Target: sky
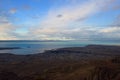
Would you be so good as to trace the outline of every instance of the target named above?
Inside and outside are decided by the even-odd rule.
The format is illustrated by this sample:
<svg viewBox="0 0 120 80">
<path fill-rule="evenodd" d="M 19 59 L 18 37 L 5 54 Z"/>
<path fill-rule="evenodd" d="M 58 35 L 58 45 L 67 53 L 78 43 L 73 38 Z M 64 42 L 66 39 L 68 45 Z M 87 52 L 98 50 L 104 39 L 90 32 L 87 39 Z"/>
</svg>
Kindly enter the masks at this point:
<svg viewBox="0 0 120 80">
<path fill-rule="evenodd" d="M 87 40 L 98 40 L 103 41 L 107 40 L 116 41 L 120 40 L 120 0 L 0 0 L 0 40 Z"/>
</svg>

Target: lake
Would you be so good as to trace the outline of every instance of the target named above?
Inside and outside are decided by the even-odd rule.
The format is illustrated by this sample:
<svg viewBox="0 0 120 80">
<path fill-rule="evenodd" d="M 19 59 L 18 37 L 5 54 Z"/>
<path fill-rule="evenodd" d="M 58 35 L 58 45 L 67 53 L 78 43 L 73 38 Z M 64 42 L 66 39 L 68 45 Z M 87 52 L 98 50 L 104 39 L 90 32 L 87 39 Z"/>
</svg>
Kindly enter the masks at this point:
<svg viewBox="0 0 120 80">
<path fill-rule="evenodd" d="M 45 50 L 49 50 L 54 49 L 68 47 L 81 47 L 91 44 L 100 44 L 104 45 L 102 44 L 107 45 L 120 45 L 120 43 L 118 42 L 114 43 L 116 42 L 112 43 L 114 42 L 107 42 L 109 41 L 105 42 L 93 41 L 0 41 L 0 48 L 11 47 L 9 48 L 14 47 L 20 47 L 20 49 L 3 50 L 0 50 L 0 53 L 6 53 L 21 54 L 32 54 L 41 53 L 45 51 Z"/>
</svg>

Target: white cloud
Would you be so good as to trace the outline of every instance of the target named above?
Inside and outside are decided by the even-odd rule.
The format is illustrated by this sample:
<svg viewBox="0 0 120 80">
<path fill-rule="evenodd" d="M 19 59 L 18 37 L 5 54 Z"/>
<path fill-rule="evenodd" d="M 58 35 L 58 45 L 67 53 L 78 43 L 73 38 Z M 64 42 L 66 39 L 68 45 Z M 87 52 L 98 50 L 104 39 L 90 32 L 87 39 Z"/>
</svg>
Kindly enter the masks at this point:
<svg viewBox="0 0 120 80">
<path fill-rule="evenodd" d="M 12 35 L 12 33 L 15 29 L 16 28 L 12 25 L 13 24 L 9 22 L 6 17 L 0 16 L 0 40 L 9 40 L 18 39 L 16 37 Z"/>
<path fill-rule="evenodd" d="M 105 28 L 99 31 L 103 33 L 108 33 L 119 32 L 120 30 L 120 28 L 118 27 L 107 27 L 109 28 Z"/>
<path fill-rule="evenodd" d="M 67 37 L 79 40 L 89 40 L 87 41 L 92 40 L 104 40 L 109 39 L 107 40 L 111 39 L 109 40 L 115 40 L 120 39 L 120 27 L 108 27 L 100 28 L 102 27 L 97 27 L 93 29 L 92 25 L 91 27 L 89 26 L 90 27 L 78 28 L 71 30 L 66 30 L 61 33 L 62 35 L 63 33 L 63 36 L 67 38 Z"/>
<path fill-rule="evenodd" d="M 101 34 L 103 35 L 101 35 L 103 38 L 114 39 L 112 40 L 116 39 L 120 39 L 120 27 L 107 27 L 105 28 L 104 28 L 98 31 L 100 35 Z"/>
<path fill-rule="evenodd" d="M 9 13 L 14 14 L 18 11 L 17 10 L 16 8 L 13 8 L 9 10 Z"/>
</svg>

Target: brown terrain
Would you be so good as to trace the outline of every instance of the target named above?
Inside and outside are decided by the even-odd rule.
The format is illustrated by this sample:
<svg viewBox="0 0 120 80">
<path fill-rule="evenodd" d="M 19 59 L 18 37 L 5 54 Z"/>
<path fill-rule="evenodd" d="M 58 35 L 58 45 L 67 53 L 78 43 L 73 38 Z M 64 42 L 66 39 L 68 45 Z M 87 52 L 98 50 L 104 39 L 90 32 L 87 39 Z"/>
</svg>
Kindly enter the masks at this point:
<svg viewBox="0 0 120 80">
<path fill-rule="evenodd" d="M 90 46 L 82 47 L 64 48 L 54 50 L 50 50 L 46 51 L 43 53 L 27 55 L 17 55 L 8 53 L 4 54 L 0 54 L 0 80 L 120 80 L 120 46 L 114 46 L 96 45 L 88 45 Z"/>
</svg>

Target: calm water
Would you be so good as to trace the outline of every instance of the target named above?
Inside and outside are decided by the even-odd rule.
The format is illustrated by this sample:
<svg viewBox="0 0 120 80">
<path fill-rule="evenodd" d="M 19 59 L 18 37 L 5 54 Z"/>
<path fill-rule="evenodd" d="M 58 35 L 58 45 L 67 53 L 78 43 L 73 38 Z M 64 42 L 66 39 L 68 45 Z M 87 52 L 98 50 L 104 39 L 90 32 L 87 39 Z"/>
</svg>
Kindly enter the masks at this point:
<svg viewBox="0 0 120 80">
<path fill-rule="evenodd" d="M 16 42 L 13 41 L 9 42 L 0 42 L 0 47 L 19 47 L 22 49 L 7 50 L 0 50 L 0 53 L 6 53 L 21 54 L 34 54 L 44 52 L 46 50 L 54 49 L 58 48 L 71 47 L 80 47 L 85 46 L 91 44 L 98 44 L 113 45 L 119 45 L 119 42 L 114 43 L 110 42 L 96 42 L 88 41 L 90 42 L 86 41 L 88 42 L 78 41 L 33 41 L 31 42 L 27 41 L 29 42 L 25 41 L 20 41 Z"/>
</svg>

